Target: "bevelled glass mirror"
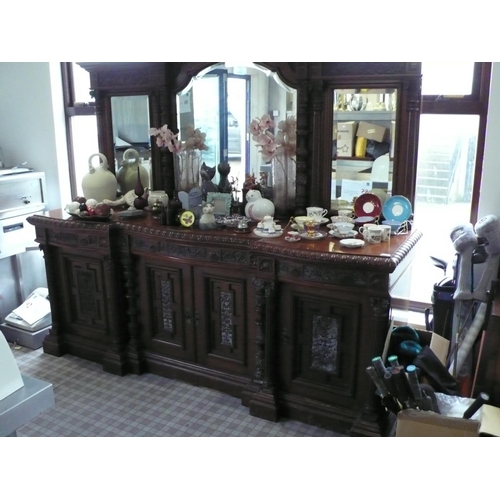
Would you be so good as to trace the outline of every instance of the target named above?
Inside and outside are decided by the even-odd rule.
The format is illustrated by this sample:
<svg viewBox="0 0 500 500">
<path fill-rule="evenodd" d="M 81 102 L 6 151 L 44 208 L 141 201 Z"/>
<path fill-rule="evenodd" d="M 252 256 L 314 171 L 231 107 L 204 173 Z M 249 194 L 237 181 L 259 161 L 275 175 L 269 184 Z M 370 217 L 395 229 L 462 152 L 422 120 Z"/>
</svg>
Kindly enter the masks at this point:
<svg viewBox="0 0 500 500">
<path fill-rule="evenodd" d="M 362 89 L 334 89 L 334 95 L 332 153 L 331 186 L 331 208 L 335 210 L 352 207 L 357 197 L 365 193 L 374 193 L 383 203 L 391 195 L 393 174 L 396 130 L 396 109 L 398 105 L 397 88 L 364 88 Z"/>
<path fill-rule="evenodd" d="M 229 162 L 231 169 L 229 176 L 237 190 L 236 195 L 241 202 L 243 195 L 242 190 L 245 180 L 253 176 L 262 189 L 263 195 L 278 204 L 294 203 L 295 191 L 295 174 L 286 181 L 281 173 L 286 167 L 279 164 L 284 162 L 280 154 L 285 151 L 285 140 L 290 164 L 295 165 L 295 122 L 297 110 L 297 91 L 285 84 L 275 72 L 253 63 L 219 63 L 200 71 L 177 96 L 177 104 L 179 139 L 183 143 L 188 139 L 187 134 L 195 128 L 205 135 L 204 140 L 207 149 L 202 151 L 202 160 L 208 167 L 216 167 L 221 163 Z M 217 171 L 213 179 L 216 185 L 219 181 L 219 175 Z M 265 143 L 266 137 L 270 139 L 270 144 Z M 292 185 L 289 190 L 284 183 Z M 267 115 L 269 122 L 264 124 Z"/>
<path fill-rule="evenodd" d="M 112 120 L 113 142 L 115 154 L 115 170 L 117 173 L 122 165 L 123 157 L 123 153 L 128 149 L 133 148 L 138 152 L 141 159 L 141 164 L 147 169 L 151 179 L 151 166 L 150 164 L 151 154 L 149 130 L 150 126 L 149 111 L 149 99 L 147 95 L 130 95 L 126 96 L 111 96 L 111 114 Z"/>
</svg>

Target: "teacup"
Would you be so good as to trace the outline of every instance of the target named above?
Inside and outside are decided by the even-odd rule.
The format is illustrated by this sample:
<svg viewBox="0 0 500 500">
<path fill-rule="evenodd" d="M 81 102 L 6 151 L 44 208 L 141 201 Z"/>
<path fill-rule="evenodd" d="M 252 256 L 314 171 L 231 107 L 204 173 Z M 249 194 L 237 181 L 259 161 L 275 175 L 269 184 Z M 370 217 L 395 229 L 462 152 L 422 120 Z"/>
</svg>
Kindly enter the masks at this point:
<svg viewBox="0 0 500 500">
<path fill-rule="evenodd" d="M 390 225 L 389 225 L 382 224 L 378 226 L 382 229 L 382 241 L 384 242 L 389 240 L 392 229 Z"/>
<path fill-rule="evenodd" d="M 306 208 L 307 212 L 307 216 L 317 221 L 321 221 L 328 213 L 328 210 L 320 207 L 308 207 Z"/>
<path fill-rule="evenodd" d="M 352 218 L 353 213 L 352 210 L 344 209 L 339 209 L 338 211 L 338 215 L 340 216 Z"/>
<path fill-rule="evenodd" d="M 333 227 L 337 233 L 338 232 L 341 235 L 348 235 L 352 231 L 354 227 L 354 223 L 342 222 L 338 222 L 333 224 Z"/>
<path fill-rule="evenodd" d="M 307 231 L 308 235 L 312 236 L 313 235 L 319 230 L 319 224 L 317 221 L 313 220 L 309 220 L 304 222 L 304 227 Z"/>
<path fill-rule="evenodd" d="M 369 230 L 371 228 L 376 228 L 381 227 L 376 224 L 372 223 L 365 223 L 358 229 L 359 233 L 363 235 L 365 231 Z"/>
<path fill-rule="evenodd" d="M 368 227 L 362 226 L 364 227 L 359 229 L 364 229 L 362 233 L 364 240 L 368 243 L 374 244 L 379 243 L 382 241 L 382 235 L 383 231 L 379 226 L 373 227 Z"/>
<path fill-rule="evenodd" d="M 296 216 L 292 218 L 292 222 L 296 224 L 300 230 L 304 230 L 304 226 L 305 222 L 311 221 L 313 220 L 312 217 L 308 216 Z"/>
</svg>

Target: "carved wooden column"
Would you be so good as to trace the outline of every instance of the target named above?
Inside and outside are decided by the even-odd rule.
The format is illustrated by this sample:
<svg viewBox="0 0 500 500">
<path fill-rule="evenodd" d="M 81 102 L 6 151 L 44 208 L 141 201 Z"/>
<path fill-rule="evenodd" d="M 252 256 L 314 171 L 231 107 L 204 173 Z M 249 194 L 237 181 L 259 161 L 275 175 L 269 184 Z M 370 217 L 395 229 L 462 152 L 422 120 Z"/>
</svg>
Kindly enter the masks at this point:
<svg viewBox="0 0 500 500">
<path fill-rule="evenodd" d="M 380 436 L 383 432 L 385 424 L 385 410 L 381 404 L 380 397 L 375 394 L 375 387 L 370 381 L 368 384 L 368 375 L 365 373 L 360 373 L 360 377 L 366 376 L 364 385 L 367 389 L 365 396 L 366 403 L 361 414 L 352 427 L 349 435 L 356 436 Z M 374 353 L 378 353 L 382 356 L 384 343 L 388 330 L 389 322 L 390 298 L 378 297 L 371 297 L 369 300 L 371 309 L 372 331 L 371 339 L 372 345 L 367 346 L 369 355 L 364 358 L 360 358 L 361 367 L 363 372 L 371 363 L 371 359 Z"/>
<path fill-rule="evenodd" d="M 273 314 L 276 310 L 275 297 L 275 282 L 254 277 L 253 283 L 256 293 L 256 331 L 255 340 L 257 347 L 255 365 L 254 382 L 261 389 L 252 396 L 249 404 L 250 414 L 272 421 L 278 421 L 278 409 L 275 390 L 275 364 L 276 354 L 274 329 L 273 325 L 277 322 L 277 316 Z"/>
<path fill-rule="evenodd" d="M 62 310 L 58 307 L 51 307 L 52 325 L 50 329 L 50 333 L 44 338 L 43 345 L 44 352 L 58 357 L 63 355 L 67 352 L 61 327 L 62 322 L 61 319 Z M 43 253 L 45 262 L 47 285 L 50 292 L 50 300 L 51 304 L 57 304 L 62 302 L 57 294 L 61 293 L 65 293 L 58 284 L 57 280 L 58 270 L 56 251 L 54 247 L 50 246 L 42 242 L 39 246 Z M 45 229 L 36 227 L 37 240 L 42 239 L 46 242 Z"/>
<path fill-rule="evenodd" d="M 120 278 L 121 269 L 118 260 L 118 249 L 116 241 L 116 227 L 110 225 L 110 254 L 104 257 L 104 264 L 106 297 L 108 304 L 112 304 L 115 306 L 110 309 L 109 316 L 111 345 L 103 357 L 102 362 L 105 371 L 119 375 L 124 375 L 130 371 L 129 363 L 126 350 L 127 340 L 126 323 L 125 318 L 123 313 L 125 306 L 123 299 L 122 282 Z"/>
<path fill-rule="evenodd" d="M 127 353 L 132 373 L 137 374 L 142 374 L 145 370 L 145 362 L 140 337 L 140 328 L 138 299 L 139 301 L 137 270 L 132 256 L 129 250 L 128 237 L 120 234 L 118 244 L 120 251 L 124 284 L 124 291 L 126 303 L 125 307 L 127 316 L 126 323 L 126 328 L 128 335 Z"/>
</svg>

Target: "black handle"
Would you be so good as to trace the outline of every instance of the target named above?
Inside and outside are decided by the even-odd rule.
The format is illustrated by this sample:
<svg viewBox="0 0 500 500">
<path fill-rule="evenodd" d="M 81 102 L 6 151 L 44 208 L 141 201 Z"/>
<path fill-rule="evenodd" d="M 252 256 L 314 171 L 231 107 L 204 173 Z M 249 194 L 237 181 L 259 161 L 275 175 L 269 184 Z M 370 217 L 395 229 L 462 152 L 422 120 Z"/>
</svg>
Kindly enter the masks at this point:
<svg viewBox="0 0 500 500">
<path fill-rule="evenodd" d="M 483 392 L 479 394 L 475 400 L 464 413 L 463 416 L 464 419 L 470 419 L 483 404 L 489 401 L 489 396 L 488 394 Z"/>
</svg>

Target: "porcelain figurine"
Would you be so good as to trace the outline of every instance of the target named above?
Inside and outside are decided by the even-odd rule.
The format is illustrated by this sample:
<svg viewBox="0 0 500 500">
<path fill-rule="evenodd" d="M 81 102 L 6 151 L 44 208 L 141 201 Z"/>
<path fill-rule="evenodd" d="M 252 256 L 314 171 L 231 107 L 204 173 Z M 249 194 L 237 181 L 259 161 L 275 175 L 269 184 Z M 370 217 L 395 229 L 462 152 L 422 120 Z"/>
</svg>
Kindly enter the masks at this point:
<svg viewBox="0 0 500 500">
<path fill-rule="evenodd" d="M 217 226 L 216 219 L 214 213 L 215 208 L 212 204 L 208 203 L 202 208 L 203 215 L 200 217 L 199 224 L 200 229 L 215 229 Z"/>
<path fill-rule="evenodd" d="M 261 193 L 257 190 L 249 190 L 246 195 L 247 203 L 245 207 L 245 215 L 249 218 L 255 221 L 260 221 L 267 215 L 273 217 L 275 212 L 275 207 L 273 202 L 267 199 L 263 198 Z"/>
</svg>

